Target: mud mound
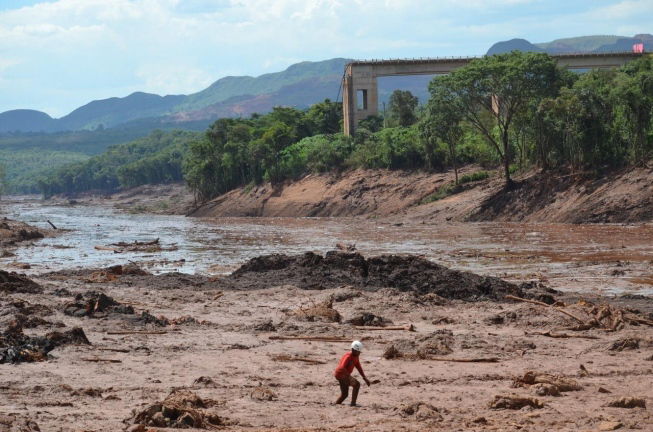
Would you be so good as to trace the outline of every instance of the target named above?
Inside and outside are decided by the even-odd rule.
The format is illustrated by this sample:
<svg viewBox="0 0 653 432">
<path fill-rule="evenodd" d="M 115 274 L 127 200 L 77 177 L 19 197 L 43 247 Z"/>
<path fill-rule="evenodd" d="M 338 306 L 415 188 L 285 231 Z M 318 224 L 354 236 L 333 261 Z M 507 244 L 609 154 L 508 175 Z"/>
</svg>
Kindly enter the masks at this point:
<svg viewBox="0 0 653 432">
<path fill-rule="evenodd" d="M 13 293 L 33 293 L 37 294 L 43 292 L 42 287 L 23 275 L 12 272 L 7 272 L 0 269 L 0 292 Z"/>
<path fill-rule="evenodd" d="M 403 339 L 396 341 L 385 350 L 383 357 L 387 359 L 403 358 L 410 359 L 426 359 L 432 356 L 436 356 L 447 355 L 453 352 L 454 340 L 453 334 L 450 330 L 442 329 L 434 332 L 428 335 L 421 336 L 414 339 Z"/>
<path fill-rule="evenodd" d="M 229 280 L 244 288 L 268 288 L 272 280 L 276 285 L 291 284 L 304 289 L 317 289 L 336 288 L 343 285 L 348 285 L 372 291 L 387 287 L 419 294 L 434 294 L 449 299 L 458 299 L 471 301 L 486 299 L 501 299 L 507 294 L 531 297 L 537 294 L 528 289 L 528 293 L 521 287 L 494 277 L 486 277 L 467 272 L 453 270 L 417 256 L 407 255 L 384 255 L 366 259 L 361 254 L 336 251 L 331 251 L 324 256 L 310 252 L 297 256 L 275 254 L 254 258 L 232 273 Z M 260 273 L 266 273 L 265 278 L 261 277 Z"/>
<path fill-rule="evenodd" d="M 10 326 L 4 333 L 0 335 L 0 364 L 5 363 L 16 363 L 42 361 L 46 360 L 49 352 L 60 346 L 70 344 L 90 344 L 85 334 L 82 329 L 77 327 L 65 332 L 53 332 L 49 333 L 44 336 L 28 336 L 24 334 L 20 326 Z"/>
<path fill-rule="evenodd" d="M 14 414 L 5 415 L 0 413 L 0 431 L 5 432 L 40 432 L 40 428 L 36 422 L 27 417 L 22 416 Z"/>
<path fill-rule="evenodd" d="M 82 295 L 78 295 L 75 302 L 66 304 L 63 310 L 64 314 L 71 316 L 80 317 L 86 316 L 91 317 L 104 316 L 104 313 L 134 314 L 134 309 L 130 306 L 121 304 L 103 293 L 94 291 L 90 291 Z"/>
<path fill-rule="evenodd" d="M 213 412 L 205 410 L 214 405 L 213 401 L 205 401 L 195 394 L 187 390 L 179 390 L 171 392 L 162 402 L 153 404 L 142 411 L 134 415 L 133 424 L 143 424 L 149 426 L 175 428 L 196 428 L 203 429 L 226 425 L 225 420 Z"/>
</svg>

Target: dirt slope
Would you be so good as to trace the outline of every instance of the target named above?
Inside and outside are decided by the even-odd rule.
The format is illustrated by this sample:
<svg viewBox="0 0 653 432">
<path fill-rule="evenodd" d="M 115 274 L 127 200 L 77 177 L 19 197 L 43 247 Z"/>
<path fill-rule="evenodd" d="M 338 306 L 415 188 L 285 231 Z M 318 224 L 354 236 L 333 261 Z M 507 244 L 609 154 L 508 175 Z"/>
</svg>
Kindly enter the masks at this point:
<svg viewBox="0 0 653 432">
<path fill-rule="evenodd" d="M 410 173 L 399 171 L 375 170 L 354 170 L 341 175 L 331 174 L 310 175 L 298 181 L 274 186 L 267 183 L 250 189 L 240 188 L 227 193 L 209 202 L 190 214 L 191 216 L 210 217 L 253 216 L 273 217 L 286 216 L 294 217 L 371 216 L 388 216 L 418 204 L 423 198 L 431 194 L 444 185 L 453 182 L 453 173 Z M 475 168 L 470 167 L 462 172 L 469 172 Z"/>
<path fill-rule="evenodd" d="M 455 221 L 504 221 L 582 223 L 614 223 L 647 222 L 653 220 L 653 168 L 644 167 L 616 172 L 598 179 L 583 175 L 528 173 L 516 176 L 516 187 L 506 192 L 501 176 L 497 174 L 487 180 L 464 185 L 464 192 L 427 204 L 420 204 L 427 197 L 442 187 L 453 183 L 453 173 L 413 173 L 379 170 L 357 170 L 339 175 L 331 174 L 311 175 L 295 182 L 275 186 L 264 184 L 250 189 L 244 188 L 236 189 L 209 202 L 192 212 L 190 216 L 209 217 L 252 216 L 267 217 L 328 217 L 351 216 L 386 217 L 432 222 Z M 477 171 L 479 167 L 468 167 L 462 170 L 462 174 Z"/>
</svg>

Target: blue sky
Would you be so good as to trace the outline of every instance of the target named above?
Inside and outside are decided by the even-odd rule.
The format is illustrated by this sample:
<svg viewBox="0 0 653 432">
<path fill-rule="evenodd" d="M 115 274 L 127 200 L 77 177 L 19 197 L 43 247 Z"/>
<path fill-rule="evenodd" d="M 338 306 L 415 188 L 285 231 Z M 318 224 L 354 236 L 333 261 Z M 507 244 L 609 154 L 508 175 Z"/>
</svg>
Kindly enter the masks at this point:
<svg viewBox="0 0 653 432">
<path fill-rule="evenodd" d="M 199 91 L 221 77 L 229 75 L 255 75 L 282 70 L 293 63 L 305 60 L 315 61 L 336 57 L 359 58 L 394 58 L 481 55 L 495 42 L 518 37 L 535 42 L 547 42 L 558 38 L 599 34 L 630 36 L 639 33 L 653 33 L 653 0 L 230 0 L 0 0 L 0 111 L 21 108 L 39 109 L 57 118 L 92 100 L 144 91 L 160 94 L 186 94 Z"/>
</svg>

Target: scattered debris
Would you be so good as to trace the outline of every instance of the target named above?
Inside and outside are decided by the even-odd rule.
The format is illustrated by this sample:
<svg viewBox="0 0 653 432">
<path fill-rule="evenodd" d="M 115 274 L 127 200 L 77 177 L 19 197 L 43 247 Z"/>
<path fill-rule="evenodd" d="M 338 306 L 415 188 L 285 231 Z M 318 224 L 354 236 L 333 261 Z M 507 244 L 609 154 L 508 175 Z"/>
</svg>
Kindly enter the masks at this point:
<svg viewBox="0 0 653 432">
<path fill-rule="evenodd" d="M 213 379 L 209 377 L 205 376 L 201 376 L 194 380 L 193 385 L 193 386 L 206 387 L 217 387 L 217 385 Z"/>
<path fill-rule="evenodd" d="M 213 401 L 204 400 L 195 394 L 187 390 L 176 390 L 171 393 L 161 402 L 151 405 L 141 412 L 133 414 L 133 424 L 140 424 L 157 427 L 182 428 L 195 428 L 204 429 L 230 424 L 214 412 L 206 410 L 215 404 Z"/>
<path fill-rule="evenodd" d="M 421 401 L 408 404 L 403 404 L 394 410 L 403 418 L 412 417 L 418 420 L 423 421 L 442 421 L 443 417 L 440 410 L 432 405 Z"/>
<path fill-rule="evenodd" d="M 531 407 L 537 409 L 543 408 L 545 406 L 537 399 L 524 397 L 514 396 L 508 396 L 496 395 L 493 400 L 489 404 L 489 409 L 508 409 L 517 410 L 521 409 L 525 407 Z"/>
<path fill-rule="evenodd" d="M 599 423 L 598 428 L 599 431 L 611 431 L 619 429 L 623 427 L 623 423 L 622 423 L 618 421 L 606 421 Z"/>
<path fill-rule="evenodd" d="M 258 331 L 267 332 L 274 332 L 277 330 L 275 326 L 272 321 L 273 320 L 268 320 L 264 322 L 255 326 L 254 330 Z"/>
<path fill-rule="evenodd" d="M 440 329 L 428 335 L 420 336 L 413 339 L 404 339 L 396 341 L 387 348 L 383 356 L 387 359 L 399 358 L 414 359 L 430 359 L 434 356 L 445 355 L 452 353 L 454 341 L 453 334 L 449 329 Z"/>
<path fill-rule="evenodd" d="M 371 313 L 366 312 L 356 316 L 344 322 L 351 324 L 355 326 L 360 326 L 383 327 L 393 322 L 384 318 Z"/>
<path fill-rule="evenodd" d="M 619 339 L 613 342 L 607 350 L 615 351 L 634 350 L 640 348 L 640 339 L 636 338 L 622 338 L 624 339 Z"/>
<path fill-rule="evenodd" d="M 613 401 L 607 404 L 608 407 L 625 408 L 646 408 L 646 403 L 643 398 L 629 397 L 623 397 Z"/>
<path fill-rule="evenodd" d="M 264 386 L 258 386 L 251 391 L 250 396 L 252 399 L 260 401 L 272 401 L 278 399 L 278 395 L 268 387 Z"/>
<path fill-rule="evenodd" d="M 24 334 L 19 326 L 8 328 L 0 337 L 0 364 L 5 363 L 13 363 L 45 361 L 49 352 L 60 346 L 70 344 L 84 344 L 91 345 L 81 328 L 77 327 L 65 332 L 52 332 L 48 333 L 44 336 L 28 336 Z"/>
<path fill-rule="evenodd" d="M 122 363 L 122 360 L 117 359 L 113 359 L 99 358 L 96 357 L 92 358 L 81 358 L 80 360 L 88 362 L 113 363 Z"/>
<path fill-rule="evenodd" d="M 557 333 L 550 331 L 544 332 L 525 332 L 525 335 L 536 335 L 548 337 L 553 338 L 572 338 L 593 339 L 599 339 L 597 336 L 577 334 Z"/>
<path fill-rule="evenodd" d="M 306 363 L 311 364 L 326 364 L 326 362 L 324 361 L 303 357 L 293 356 L 285 354 L 280 354 L 276 355 L 272 355 L 271 358 L 276 361 L 288 362 L 293 361 Z"/>
<path fill-rule="evenodd" d="M 383 326 L 379 327 L 365 326 L 355 326 L 354 328 L 358 330 L 370 330 L 375 331 L 375 330 L 398 331 L 404 331 L 415 332 L 416 330 L 413 324 L 408 324 L 403 326 Z"/>
<path fill-rule="evenodd" d="M 82 295 L 78 295 L 75 302 L 69 303 L 65 305 L 63 311 L 66 315 L 78 317 L 85 317 L 83 316 L 93 317 L 101 313 L 107 313 L 134 314 L 134 310 L 132 306 L 122 304 L 101 292 L 90 291 Z"/>
<path fill-rule="evenodd" d="M 0 414 L 0 431 L 13 432 L 40 432 L 41 430 L 36 422 L 27 417 L 21 416 L 17 414 Z"/>
<path fill-rule="evenodd" d="M 141 252 L 150 253 L 166 251 L 174 251 L 179 249 L 174 243 L 170 246 L 166 247 L 161 246 L 158 238 L 154 240 L 143 242 L 135 241 L 131 243 L 123 242 L 113 243 L 107 246 L 96 245 L 94 248 L 97 250 L 111 251 L 115 253 L 136 252 Z"/>
<path fill-rule="evenodd" d="M 24 293 L 39 294 L 43 292 L 43 290 L 41 286 L 25 276 L 14 272 L 8 272 L 0 269 L 0 292 L 11 293 Z"/>
<path fill-rule="evenodd" d="M 270 340 L 299 340 L 312 341 L 333 342 L 351 342 L 350 338 L 337 337 L 321 336 L 276 336 L 274 335 L 269 337 Z"/>
<path fill-rule="evenodd" d="M 556 387 L 559 392 L 578 391 L 582 389 L 582 386 L 575 380 L 570 378 L 549 374 L 532 371 L 528 371 L 521 377 L 516 378 L 513 382 L 513 387 L 521 387 L 542 384 L 550 385 Z"/>
<path fill-rule="evenodd" d="M 340 322 L 342 318 L 339 312 L 333 308 L 333 298 L 329 298 L 318 304 L 313 303 L 310 307 L 301 307 L 294 312 L 294 315 L 299 318 L 311 322 L 317 321 L 336 322 Z"/>
</svg>

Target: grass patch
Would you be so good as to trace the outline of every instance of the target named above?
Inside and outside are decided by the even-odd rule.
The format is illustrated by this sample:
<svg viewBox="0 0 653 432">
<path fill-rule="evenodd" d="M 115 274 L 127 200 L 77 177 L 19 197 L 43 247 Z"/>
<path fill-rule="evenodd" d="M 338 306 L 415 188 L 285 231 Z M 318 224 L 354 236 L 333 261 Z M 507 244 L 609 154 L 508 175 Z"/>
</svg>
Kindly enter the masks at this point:
<svg viewBox="0 0 653 432">
<path fill-rule="evenodd" d="M 448 184 L 441 187 L 436 191 L 432 194 L 425 197 L 420 201 L 420 205 L 429 203 L 440 200 L 457 193 L 461 191 L 460 185 L 456 185 L 452 183 L 453 184 Z"/>
<path fill-rule="evenodd" d="M 477 181 L 484 180 L 490 177 L 491 176 L 490 172 L 486 171 L 478 171 L 473 173 L 464 175 L 459 179 L 459 184 L 463 184 Z"/>
</svg>

